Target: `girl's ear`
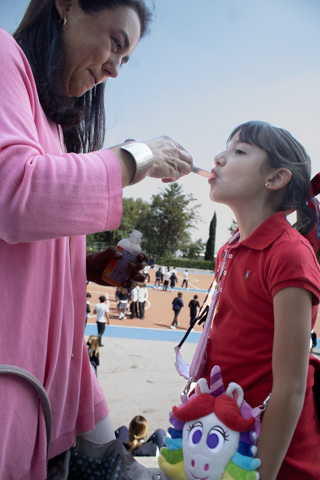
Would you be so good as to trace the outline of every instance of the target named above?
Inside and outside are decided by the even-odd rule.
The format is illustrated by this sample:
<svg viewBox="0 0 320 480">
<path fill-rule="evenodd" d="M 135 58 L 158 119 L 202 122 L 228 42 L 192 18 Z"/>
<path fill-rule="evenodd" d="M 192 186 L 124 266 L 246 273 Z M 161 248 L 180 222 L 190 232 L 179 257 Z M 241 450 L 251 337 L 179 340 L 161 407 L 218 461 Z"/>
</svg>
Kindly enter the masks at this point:
<svg viewBox="0 0 320 480">
<path fill-rule="evenodd" d="M 281 168 L 277 170 L 271 175 L 270 175 L 265 183 L 265 188 L 268 190 L 279 190 L 286 186 L 289 182 L 290 181 L 292 176 L 292 172 L 289 169 L 285 168 Z"/>
</svg>

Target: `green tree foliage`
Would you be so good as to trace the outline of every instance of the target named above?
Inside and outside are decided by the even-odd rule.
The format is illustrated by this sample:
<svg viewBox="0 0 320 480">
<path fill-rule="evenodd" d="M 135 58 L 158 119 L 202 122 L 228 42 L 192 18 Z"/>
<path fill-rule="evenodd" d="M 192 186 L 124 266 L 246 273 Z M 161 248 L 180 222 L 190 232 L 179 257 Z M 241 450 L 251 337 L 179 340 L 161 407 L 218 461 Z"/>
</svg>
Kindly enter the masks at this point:
<svg viewBox="0 0 320 480">
<path fill-rule="evenodd" d="M 196 227 L 199 217 L 198 213 L 199 205 L 193 205 L 195 200 L 192 194 L 184 195 L 182 187 L 177 183 L 172 183 L 159 194 L 152 196 L 152 200 L 147 213 L 138 220 L 137 229 L 144 234 L 144 241 L 143 246 L 147 252 L 161 256 L 173 254 L 178 250 L 183 251 L 186 244 L 190 243 L 190 230 Z"/>
<path fill-rule="evenodd" d="M 216 213 L 215 211 L 212 219 L 210 223 L 209 232 L 209 237 L 206 245 L 206 249 L 205 253 L 204 260 L 209 261 L 214 261 L 215 248 L 216 234 L 217 218 Z"/>
<path fill-rule="evenodd" d="M 191 242 L 186 245 L 182 250 L 183 256 L 189 259 L 197 259 L 204 251 L 205 245 L 200 238 L 194 242 Z"/>
<path fill-rule="evenodd" d="M 120 239 L 124 238 L 128 238 L 133 229 L 137 229 L 137 225 L 139 221 L 148 211 L 149 207 L 148 203 L 139 198 L 135 200 L 132 198 L 123 198 L 123 212 L 122 216 L 121 223 L 118 230 L 114 231 L 109 231 L 101 232 L 87 236 L 87 244 L 94 242 L 103 242 L 109 245 L 116 245 Z"/>
<path fill-rule="evenodd" d="M 160 256 L 168 255 L 172 255 L 178 250 L 184 251 L 188 245 L 192 244 L 191 239 L 190 230 L 196 227 L 197 222 L 200 220 L 198 213 L 199 205 L 192 205 L 195 201 L 194 197 L 190 194 L 184 196 L 182 187 L 176 183 L 172 183 L 159 194 L 153 195 L 151 203 L 145 202 L 141 199 L 123 198 L 123 212 L 121 224 L 118 230 L 109 232 L 102 232 L 87 236 L 87 244 L 94 242 L 104 242 L 108 245 L 116 245 L 120 239 L 127 238 L 133 229 L 137 229 L 143 233 L 142 245 L 142 249 L 146 252 Z M 199 250 L 199 245 L 197 240 L 196 246 Z M 197 255 L 197 253 L 192 253 L 192 255 Z"/>
<path fill-rule="evenodd" d="M 238 229 L 238 225 L 236 221 L 237 220 L 232 219 L 232 221 L 231 225 L 228 229 L 231 235 L 233 235 L 234 232 Z"/>
</svg>

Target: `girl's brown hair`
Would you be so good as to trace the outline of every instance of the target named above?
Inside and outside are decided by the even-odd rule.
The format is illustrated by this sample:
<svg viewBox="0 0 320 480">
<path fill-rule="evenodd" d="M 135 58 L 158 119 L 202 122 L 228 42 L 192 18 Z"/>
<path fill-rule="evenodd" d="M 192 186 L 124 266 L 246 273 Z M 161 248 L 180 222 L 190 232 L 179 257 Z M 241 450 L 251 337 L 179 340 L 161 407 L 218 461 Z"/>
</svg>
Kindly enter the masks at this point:
<svg viewBox="0 0 320 480">
<path fill-rule="evenodd" d="M 140 447 L 142 443 L 142 440 L 144 440 L 148 433 L 148 423 L 144 416 L 138 415 L 133 418 L 130 423 L 129 428 L 129 441 L 128 443 L 129 447 L 128 451 L 130 452 Z"/>
<path fill-rule="evenodd" d="M 90 358 L 94 356 L 94 355 L 97 356 L 99 355 L 99 348 L 98 337 L 96 336 L 91 336 L 88 338 L 89 352 L 89 356 Z"/>
<path fill-rule="evenodd" d="M 276 192 L 270 192 L 269 200 L 276 211 L 282 211 L 289 213 L 294 210 L 297 212 L 297 221 L 294 226 L 302 235 L 306 235 L 313 229 L 316 220 L 316 216 L 314 212 L 306 203 L 310 197 L 310 184 L 311 164 L 310 159 L 303 146 L 286 130 L 273 126 L 268 123 L 259 121 L 250 121 L 236 127 L 229 136 L 228 142 L 238 133 L 240 141 L 257 146 L 265 151 L 267 155 L 266 162 L 268 167 L 273 169 L 286 168 L 290 171 L 292 175 L 290 180 L 284 188 Z"/>
</svg>

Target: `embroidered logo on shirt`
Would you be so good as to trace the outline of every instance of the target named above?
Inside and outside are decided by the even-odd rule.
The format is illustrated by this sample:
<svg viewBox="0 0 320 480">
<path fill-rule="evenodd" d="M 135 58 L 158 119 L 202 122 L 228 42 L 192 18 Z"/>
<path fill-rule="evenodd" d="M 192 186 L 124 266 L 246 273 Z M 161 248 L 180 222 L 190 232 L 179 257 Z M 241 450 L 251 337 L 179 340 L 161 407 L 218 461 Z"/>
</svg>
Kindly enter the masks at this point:
<svg viewBox="0 0 320 480">
<path fill-rule="evenodd" d="M 250 270 L 246 271 L 246 272 L 244 276 L 244 281 L 247 281 L 249 276 L 251 272 L 251 270 Z"/>
</svg>

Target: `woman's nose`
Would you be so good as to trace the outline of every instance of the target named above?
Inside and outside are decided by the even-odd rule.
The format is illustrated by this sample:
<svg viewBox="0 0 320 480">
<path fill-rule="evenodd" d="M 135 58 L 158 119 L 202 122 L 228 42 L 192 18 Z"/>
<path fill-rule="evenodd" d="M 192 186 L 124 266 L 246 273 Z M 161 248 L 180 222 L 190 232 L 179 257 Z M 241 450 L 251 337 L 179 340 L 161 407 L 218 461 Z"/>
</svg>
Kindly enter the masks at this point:
<svg viewBox="0 0 320 480">
<path fill-rule="evenodd" d="M 117 78 L 121 65 L 121 59 L 118 55 L 114 55 L 111 57 L 109 57 L 108 61 L 103 65 L 103 69 L 106 75 L 111 78 Z"/>
</svg>

